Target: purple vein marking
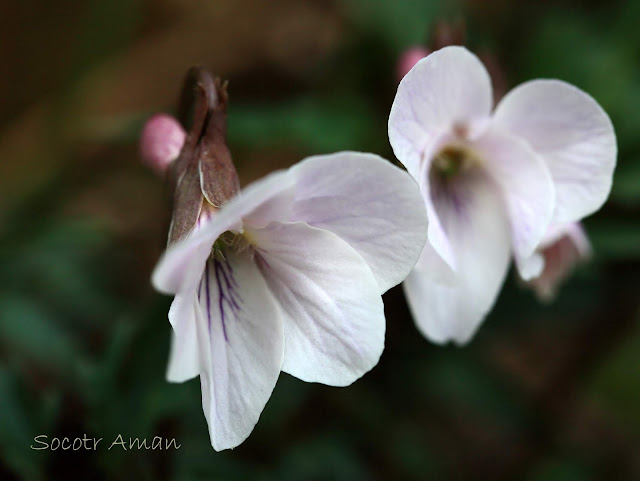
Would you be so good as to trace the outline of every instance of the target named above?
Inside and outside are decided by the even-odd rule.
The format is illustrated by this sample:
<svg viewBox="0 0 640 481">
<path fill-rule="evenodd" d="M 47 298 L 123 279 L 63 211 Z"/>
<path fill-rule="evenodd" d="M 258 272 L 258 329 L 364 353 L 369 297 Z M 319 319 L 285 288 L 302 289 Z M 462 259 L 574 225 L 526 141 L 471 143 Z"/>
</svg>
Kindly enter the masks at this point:
<svg viewBox="0 0 640 481">
<path fill-rule="evenodd" d="M 264 257 L 257 252 L 256 253 L 256 260 L 259 266 L 263 265 L 270 269 L 271 269 L 271 266 L 270 265 Z"/>
<path fill-rule="evenodd" d="M 218 287 L 219 293 L 219 300 L 218 300 L 224 338 L 228 343 L 228 339 L 226 331 L 225 312 L 224 305 L 225 297 L 223 287 L 220 281 L 220 265 L 216 258 L 214 261 L 214 270 Z"/>
<path fill-rule="evenodd" d="M 234 288 L 238 288 L 238 286 L 234 276 L 233 269 L 231 265 L 227 260 L 226 263 L 225 263 L 229 272 L 229 278 Z"/>
<path fill-rule="evenodd" d="M 225 260 L 224 264 L 220 263 L 218 264 L 224 280 L 228 296 L 227 301 L 232 305 L 232 309 L 235 315 L 240 308 L 237 301 L 242 299 L 235 299 L 238 295 L 235 289 L 238 287 L 233 274 L 233 270 L 229 262 Z M 226 264 L 228 272 L 225 271 L 224 266 Z"/>
<path fill-rule="evenodd" d="M 218 305 L 221 317 L 224 338 L 228 342 L 226 327 L 227 306 L 236 319 L 239 311 L 240 307 L 236 298 L 237 294 L 234 288 L 237 284 L 234 278 L 232 269 L 228 261 L 224 258 L 224 264 L 217 259 L 213 259 L 214 265 L 214 271 L 218 288 Z M 228 272 L 225 270 L 224 265 L 227 266 Z"/>
<path fill-rule="evenodd" d="M 205 286 L 207 297 L 206 301 L 208 320 L 208 329 L 210 335 L 211 333 L 211 319 L 210 300 L 209 277 L 209 262 L 207 262 L 205 266 Z"/>
</svg>

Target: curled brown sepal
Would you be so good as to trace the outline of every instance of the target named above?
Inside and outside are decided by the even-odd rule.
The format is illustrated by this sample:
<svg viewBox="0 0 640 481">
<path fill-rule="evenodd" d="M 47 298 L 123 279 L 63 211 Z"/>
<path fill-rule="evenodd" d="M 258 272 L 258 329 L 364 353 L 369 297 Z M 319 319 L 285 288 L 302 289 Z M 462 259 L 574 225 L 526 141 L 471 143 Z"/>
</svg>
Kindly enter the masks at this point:
<svg viewBox="0 0 640 481">
<path fill-rule="evenodd" d="M 191 127 L 179 156 L 172 165 L 168 180 L 173 190 L 173 210 L 168 242 L 172 244 L 183 238 L 193 230 L 203 209 L 218 209 L 238 193 L 239 189 L 238 177 L 226 141 L 226 117 L 228 98 L 226 83 L 222 83 L 218 78 L 214 79 L 208 71 L 200 67 L 194 67 L 189 70 L 185 79 L 180 102 L 180 120 L 186 128 L 188 120 L 189 112 L 193 112 Z"/>
</svg>

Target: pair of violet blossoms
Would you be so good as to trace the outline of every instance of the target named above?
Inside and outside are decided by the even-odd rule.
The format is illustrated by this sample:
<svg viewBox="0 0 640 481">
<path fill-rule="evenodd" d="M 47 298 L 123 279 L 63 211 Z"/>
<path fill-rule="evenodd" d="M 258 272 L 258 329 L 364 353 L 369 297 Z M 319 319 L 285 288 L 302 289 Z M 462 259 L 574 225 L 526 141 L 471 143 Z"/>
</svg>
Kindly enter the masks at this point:
<svg viewBox="0 0 640 481">
<path fill-rule="evenodd" d="M 168 315 L 173 331 L 167 378 L 176 383 L 200 376 L 203 407 L 215 451 L 236 447 L 250 435 L 282 371 L 308 382 L 346 387 L 375 366 L 384 348 L 385 320 L 381 294 L 402 282 L 417 328 L 432 342 L 467 344 L 495 302 L 513 257 L 518 273 L 543 299 L 552 296 L 558 283 L 590 248 L 578 221 L 599 209 L 609 195 L 617 152 L 615 133 L 609 117 L 590 95 L 560 80 L 535 80 L 520 85 L 507 94 L 494 109 L 490 76 L 478 58 L 463 47 L 445 47 L 419 60 L 401 80 L 390 112 L 388 134 L 394 153 L 406 171 L 371 153 L 347 152 L 311 157 L 284 171 L 275 172 L 241 191 L 226 143 L 226 89 L 203 71 L 192 72 L 196 104 L 192 128 L 187 135 L 175 118 L 155 115 L 144 128 L 141 144 L 143 158 L 168 177 L 174 189 L 174 207 L 168 247 L 152 275 L 157 290 L 175 296 Z"/>
</svg>

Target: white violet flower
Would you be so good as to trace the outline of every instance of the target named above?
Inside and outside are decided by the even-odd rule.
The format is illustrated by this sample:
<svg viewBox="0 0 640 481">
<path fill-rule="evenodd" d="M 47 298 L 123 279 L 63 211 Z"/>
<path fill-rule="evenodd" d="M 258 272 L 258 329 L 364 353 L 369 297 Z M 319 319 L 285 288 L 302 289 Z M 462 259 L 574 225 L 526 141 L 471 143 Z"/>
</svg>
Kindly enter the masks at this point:
<svg viewBox="0 0 640 481">
<path fill-rule="evenodd" d="M 470 339 L 494 303 L 505 277 L 512 254 L 522 279 L 531 280 L 543 272 L 544 258 L 537 250 L 550 226 L 575 222 L 599 209 L 610 193 L 617 152 L 614 129 L 608 116 L 592 97 L 575 87 L 559 80 L 533 80 L 520 85 L 507 94 L 492 112 L 493 99 L 490 77 L 479 59 L 463 47 L 446 47 L 419 61 L 400 83 L 389 117 L 389 138 L 395 154 L 420 185 L 428 216 L 428 240 L 420 259 L 404 285 L 410 307 L 419 328 L 426 337 L 437 343 L 452 341 L 462 345 Z"/>
<path fill-rule="evenodd" d="M 349 385 L 376 365 L 384 348 L 385 320 L 381 294 L 403 281 L 418 260 L 427 235 L 426 215 L 418 185 L 408 174 L 376 155 L 344 151 L 338 154 L 311 157 L 285 171 L 276 172 L 250 185 L 220 206 L 207 192 L 202 159 L 191 183 L 187 167 L 176 191 L 176 201 L 190 196 L 181 192 L 193 183 L 198 200 L 197 221 L 191 230 L 176 225 L 176 215 L 183 219 L 192 215 L 175 213 L 171 232 L 185 232 L 169 246 L 153 273 L 153 285 L 161 292 L 175 295 L 169 314 L 173 335 L 167 376 L 170 381 L 181 382 L 200 375 L 203 406 L 214 450 L 237 447 L 252 432 L 282 370 L 304 381 L 339 386 Z M 226 93 L 218 84 L 216 93 L 204 95 L 218 101 L 205 117 L 218 125 L 198 127 L 187 138 L 186 148 L 190 142 L 207 142 L 208 132 L 216 139 L 200 149 L 200 155 L 206 155 L 223 143 Z M 219 162 L 227 153 L 214 156 Z"/>
</svg>

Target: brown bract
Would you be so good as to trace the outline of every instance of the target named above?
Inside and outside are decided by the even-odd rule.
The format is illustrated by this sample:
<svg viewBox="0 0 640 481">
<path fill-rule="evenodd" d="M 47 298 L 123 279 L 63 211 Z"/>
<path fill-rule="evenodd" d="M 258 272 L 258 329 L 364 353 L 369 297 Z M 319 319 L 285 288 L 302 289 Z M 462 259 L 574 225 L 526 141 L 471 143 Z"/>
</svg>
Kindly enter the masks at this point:
<svg viewBox="0 0 640 481">
<path fill-rule="evenodd" d="M 193 230 L 203 209 L 218 209 L 239 192 L 239 180 L 226 141 L 226 121 L 228 97 L 226 86 L 218 78 L 214 79 L 208 71 L 199 67 L 194 67 L 187 72 L 180 102 L 180 120 L 186 128 L 188 114 L 193 109 L 193 121 L 181 152 L 169 171 L 169 181 L 173 191 L 173 210 L 168 243 L 173 244 L 186 236 Z"/>
</svg>

